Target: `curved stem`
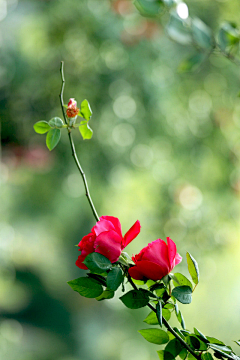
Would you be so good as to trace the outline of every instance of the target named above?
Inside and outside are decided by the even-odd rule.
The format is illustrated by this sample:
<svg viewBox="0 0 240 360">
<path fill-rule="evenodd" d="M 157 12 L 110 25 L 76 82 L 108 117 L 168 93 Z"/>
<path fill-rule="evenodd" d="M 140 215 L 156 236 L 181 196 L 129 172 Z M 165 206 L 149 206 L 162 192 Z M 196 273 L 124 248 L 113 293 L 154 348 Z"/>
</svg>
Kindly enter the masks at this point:
<svg viewBox="0 0 240 360">
<path fill-rule="evenodd" d="M 92 200 L 90 194 L 85 174 L 81 166 L 75 150 L 75 147 L 71 131 L 71 130 L 68 126 L 68 135 L 72 151 L 72 155 L 79 171 L 81 175 L 84 185 L 86 193 L 86 196 L 88 200 L 89 204 L 91 208 L 96 221 L 99 221 L 99 217 L 95 208 Z M 60 101 L 64 120 L 66 124 L 67 126 L 68 124 L 64 108 L 63 94 L 64 90 L 65 83 L 64 72 L 64 64 L 62 60 L 60 70 L 62 82 L 60 95 Z"/>
<path fill-rule="evenodd" d="M 170 325 L 164 317 L 162 317 L 163 323 L 165 327 L 166 327 L 169 332 L 171 332 L 174 337 L 177 338 L 182 345 L 198 360 L 202 359 L 201 358 L 201 356 L 200 356 L 193 351 L 190 347 L 175 331 Z M 132 287 L 136 290 L 138 290 L 137 286 L 134 283 L 129 275 L 128 276 L 128 280 Z M 149 303 L 147 305 L 150 309 L 156 313 L 156 309 Z"/>
</svg>

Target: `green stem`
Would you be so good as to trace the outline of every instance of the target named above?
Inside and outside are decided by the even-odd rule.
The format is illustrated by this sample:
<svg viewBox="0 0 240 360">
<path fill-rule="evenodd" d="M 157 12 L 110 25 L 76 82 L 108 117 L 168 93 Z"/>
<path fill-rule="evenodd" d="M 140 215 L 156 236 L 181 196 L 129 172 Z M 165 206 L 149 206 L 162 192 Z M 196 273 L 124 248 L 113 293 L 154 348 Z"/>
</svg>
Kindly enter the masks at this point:
<svg viewBox="0 0 240 360">
<path fill-rule="evenodd" d="M 75 147 L 70 127 L 68 126 L 68 135 L 72 151 L 72 155 L 79 171 L 81 175 L 84 185 L 86 193 L 86 196 L 88 200 L 89 204 L 91 208 L 96 221 L 99 221 L 99 217 L 95 208 L 92 200 L 90 194 L 85 174 L 81 166 L 75 150 Z M 68 124 L 64 108 L 63 94 L 64 90 L 65 83 L 64 72 L 63 67 L 64 69 L 64 64 L 62 60 L 60 70 L 62 82 L 60 96 L 60 101 L 63 115 L 66 125 L 69 125 Z"/>
<path fill-rule="evenodd" d="M 162 317 L 162 320 L 164 325 L 170 333 L 171 331 L 172 335 L 174 335 L 175 339 L 176 337 L 182 345 L 198 360 L 201 360 L 201 356 L 200 356 L 193 351 L 190 347 L 175 331 L 170 325 L 164 317 Z M 136 290 L 138 290 L 137 286 L 134 283 L 129 275 L 128 276 L 128 280 L 132 287 Z M 149 303 L 147 305 L 150 309 L 156 313 L 156 309 Z"/>
</svg>

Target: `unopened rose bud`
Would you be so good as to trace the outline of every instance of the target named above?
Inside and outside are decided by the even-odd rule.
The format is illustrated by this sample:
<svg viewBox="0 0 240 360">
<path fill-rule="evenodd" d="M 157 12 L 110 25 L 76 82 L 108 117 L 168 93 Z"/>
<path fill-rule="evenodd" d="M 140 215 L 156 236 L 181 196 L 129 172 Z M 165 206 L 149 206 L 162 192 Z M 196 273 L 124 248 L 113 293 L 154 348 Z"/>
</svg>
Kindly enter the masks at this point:
<svg viewBox="0 0 240 360">
<path fill-rule="evenodd" d="M 68 103 L 68 107 L 66 111 L 66 113 L 68 117 L 69 118 L 73 118 L 77 116 L 79 112 L 79 108 L 77 106 L 77 102 L 74 98 L 70 98 L 70 99 Z"/>
</svg>

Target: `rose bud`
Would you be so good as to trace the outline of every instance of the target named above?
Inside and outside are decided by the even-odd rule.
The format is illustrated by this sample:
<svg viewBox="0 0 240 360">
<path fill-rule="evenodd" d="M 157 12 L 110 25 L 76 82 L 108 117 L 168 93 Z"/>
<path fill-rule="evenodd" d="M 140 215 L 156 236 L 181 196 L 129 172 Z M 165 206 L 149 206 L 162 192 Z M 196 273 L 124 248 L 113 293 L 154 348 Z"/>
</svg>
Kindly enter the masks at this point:
<svg viewBox="0 0 240 360">
<path fill-rule="evenodd" d="M 77 102 L 74 98 L 70 98 L 70 99 L 68 103 L 68 107 L 66 111 L 66 113 L 68 117 L 69 118 L 73 118 L 77 116 L 79 112 L 79 108 L 77 106 Z"/>
<path fill-rule="evenodd" d="M 133 226 L 129 229 L 127 233 L 123 236 L 122 235 L 121 225 L 119 219 L 111 216 L 102 216 L 96 224 L 88 235 L 84 236 L 78 245 L 81 252 L 81 254 L 76 262 L 77 266 L 82 269 L 88 269 L 86 265 L 83 262 L 87 255 L 91 253 L 96 252 L 101 254 L 108 258 L 112 263 L 116 262 L 119 258 L 123 249 L 139 234 L 140 230 L 140 222 L 136 221 Z"/>
<path fill-rule="evenodd" d="M 140 253 L 132 257 L 133 262 L 134 261 L 135 265 L 128 270 L 130 275 L 133 279 L 140 280 L 150 279 L 155 281 L 161 279 L 169 273 L 171 272 L 174 267 L 182 261 L 182 258 L 177 252 L 176 244 L 167 236 L 167 245 L 163 240 L 159 239 L 152 242 L 146 247 L 141 250 Z"/>
</svg>

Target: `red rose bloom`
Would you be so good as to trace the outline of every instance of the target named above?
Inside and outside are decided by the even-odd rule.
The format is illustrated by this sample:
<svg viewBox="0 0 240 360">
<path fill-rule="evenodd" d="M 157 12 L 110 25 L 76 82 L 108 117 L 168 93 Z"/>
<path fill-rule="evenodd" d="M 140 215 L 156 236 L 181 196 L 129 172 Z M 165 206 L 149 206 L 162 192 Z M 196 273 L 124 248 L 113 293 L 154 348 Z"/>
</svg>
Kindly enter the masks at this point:
<svg viewBox="0 0 240 360">
<path fill-rule="evenodd" d="M 81 253 L 76 262 L 77 266 L 82 269 L 88 269 L 83 262 L 87 255 L 93 252 L 97 252 L 103 255 L 109 259 L 113 263 L 117 261 L 123 249 L 139 234 L 140 230 L 140 222 L 136 221 L 135 223 L 128 231 L 123 238 L 122 234 L 121 225 L 119 219 L 111 216 L 102 216 L 96 224 L 88 235 L 84 236 L 78 245 L 80 249 Z"/>
<path fill-rule="evenodd" d="M 177 252 L 176 244 L 167 236 L 167 245 L 163 240 L 159 239 L 154 241 L 140 251 L 140 253 L 136 255 L 132 259 L 136 265 L 129 269 L 129 273 L 131 277 L 137 280 L 150 279 L 155 281 L 161 279 L 170 272 L 171 272 L 174 267 L 182 261 L 182 258 Z"/>
</svg>

